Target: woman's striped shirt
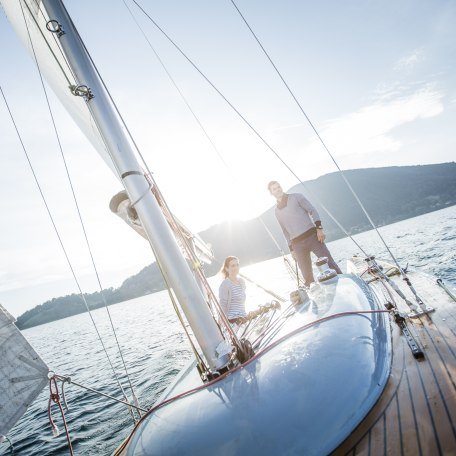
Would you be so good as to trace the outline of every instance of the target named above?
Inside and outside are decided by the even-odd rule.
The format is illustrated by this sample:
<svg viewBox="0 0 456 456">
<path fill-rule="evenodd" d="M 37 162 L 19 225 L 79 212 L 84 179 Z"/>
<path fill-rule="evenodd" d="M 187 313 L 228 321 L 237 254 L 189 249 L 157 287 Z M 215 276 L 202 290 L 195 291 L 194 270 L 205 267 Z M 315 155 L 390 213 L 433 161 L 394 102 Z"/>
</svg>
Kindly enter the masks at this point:
<svg viewBox="0 0 456 456">
<path fill-rule="evenodd" d="M 238 277 L 239 282 L 237 285 L 228 278 L 227 278 L 220 284 L 219 293 L 220 304 L 228 319 L 232 319 L 246 316 L 245 305 L 246 297 L 245 288 L 246 288 L 244 280 Z"/>
</svg>

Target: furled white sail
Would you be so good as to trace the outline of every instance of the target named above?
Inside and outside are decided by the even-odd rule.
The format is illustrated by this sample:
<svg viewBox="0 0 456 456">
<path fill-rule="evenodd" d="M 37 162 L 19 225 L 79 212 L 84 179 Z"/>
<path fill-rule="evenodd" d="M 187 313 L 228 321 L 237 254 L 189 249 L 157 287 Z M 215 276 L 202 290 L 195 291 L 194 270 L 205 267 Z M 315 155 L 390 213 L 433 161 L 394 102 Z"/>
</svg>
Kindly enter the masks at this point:
<svg viewBox="0 0 456 456">
<path fill-rule="evenodd" d="M 156 198 L 159 205 L 163 212 L 170 227 L 174 234 L 183 254 L 189 259 L 186 250 L 182 244 L 181 238 L 176 231 L 179 230 L 181 235 L 185 237 L 187 241 L 192 247 L 199 260 L 209 265 L 214 260 L 214 256 L 211 247 L 207 244 L 197 235 L 191 233 L 189 229 L 165 208 L 159 194 L 154 193 L 152 188 L 152 192 Z M 131 202 L 125 190 L 123 190 L 112 197 L 110 204 L 111 211 L 117 215 L 139 234 L 144 238 L 148 238 L 135 210 L 131 206 Z"/>
<path fill-rule="evenodd" d="M 39 68 L 45 79 L 66 109 L 106 163 L 117 177 L 117 175 L 111 159 L 83 98 L 73 94 L 72 89 L 77 85 L 60 48 L 55 35 L 46 28 L 46 23 L 50 20 L 40 0 L 0 0 L 6 15 L 13 28 L 33 58 L 37 60 Z"/>
<path fill-rule="evenodd" d="M 48 367 L 34 350 L 14 324 L 14 319 L 0 303 L 0 436 L 5 436 L 26 411 L 28 407 L 41 392 L 48 381 L 47 375 L 49 371 Z"/>
</svg>

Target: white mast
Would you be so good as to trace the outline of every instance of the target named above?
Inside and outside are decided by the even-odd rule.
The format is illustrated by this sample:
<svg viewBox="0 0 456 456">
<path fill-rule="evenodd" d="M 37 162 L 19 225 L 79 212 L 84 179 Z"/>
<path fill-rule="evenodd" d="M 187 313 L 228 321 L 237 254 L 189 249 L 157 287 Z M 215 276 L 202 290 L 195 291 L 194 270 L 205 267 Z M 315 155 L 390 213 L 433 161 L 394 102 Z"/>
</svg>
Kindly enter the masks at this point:
<svg viewBox="0 0 456 456">
<path fill-rule="evenodd" d="M 175 240 L 144 175 L 144 171 L 136 157 L 135 148 L 126 129 L 101 81 L 73 24 L 61 0 L 42 0 L 50 20 L 49 26 L 57 36 L 78 84 L 83 87 L 87 87 L 90 91 L 84 98 L 103 138 L 119 175 L 132 202 L 137 202 L 134 206 L 136 210 L 167 281 L 173 289 L 207 361 L 211 369 L 219 369 L 228 363 L 229 357 L 225 340 L 212 315 L 201 291 Z"/>
</svg>

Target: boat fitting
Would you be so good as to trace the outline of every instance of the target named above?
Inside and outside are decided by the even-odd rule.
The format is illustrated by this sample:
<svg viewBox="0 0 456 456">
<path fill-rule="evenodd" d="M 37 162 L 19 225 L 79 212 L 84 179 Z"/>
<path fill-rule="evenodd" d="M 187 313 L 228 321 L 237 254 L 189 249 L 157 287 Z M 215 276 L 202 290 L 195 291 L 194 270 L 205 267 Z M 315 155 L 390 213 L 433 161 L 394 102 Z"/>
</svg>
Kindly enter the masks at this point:
<svg viewBox="0 0 456 456">
<path fill-rule="evenodd" d="M 304 303 L 309 300 L 309 297 L 307 291 L 303 288 L 301 287 L 296 290 L 290 293 L 290 299 L 291 303 L 295 306 L 297 306 Z"/>
<path fill-rule="evenodd" d="M 321 257 L 316 260 L 315 264 L 320 272 L 318 276 L 317 277 L 318 282 L 322 282 L 326 281 L 335 277 L 337 277 L 337 274 L 335 270 L 330 268 L 328 264 L 328 258 L 326 257 Z"/>
</svg>

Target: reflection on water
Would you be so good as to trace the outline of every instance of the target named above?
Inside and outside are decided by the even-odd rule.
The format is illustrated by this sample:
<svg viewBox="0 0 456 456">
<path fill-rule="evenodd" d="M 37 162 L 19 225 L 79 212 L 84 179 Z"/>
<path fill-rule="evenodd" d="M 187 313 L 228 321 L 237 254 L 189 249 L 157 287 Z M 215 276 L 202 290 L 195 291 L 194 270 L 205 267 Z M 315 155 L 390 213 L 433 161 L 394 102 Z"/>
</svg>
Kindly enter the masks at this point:
<svg viewBox="0 0 456 456">
<path fill-rule="evenodd" d="M 190 358 L 191 351 L 169 303 L 164 291 L 109 307 L 141 406 L 149 408 Z M 60 374 L 70 376 L 76 381 L 120 398 L 113 375 L 87 314 L 82 314 L 23 331 L 25 335 L 51 368 Z M 456 206 L 384 227 L 380 230 L 400 262 L 440 277 L 448 284 L 456 285 Z M 76 454 L 106 455 L 114 450 L 131 429 L 131 419 L 123 405 L 110 402 L 93 393 L 81 390 L 71 385 L 65 389 L 70 409 L 67 414 L 68 423 Z M 68 454 L 64 435 L 54 439 L 47 421 L 47 393 L 44 392 L 10 433 L 17 455 L 53 455 Z M 243 273 L 286 297 L 295 285 L 283 266 L 282 259 L 278 258 L 244 268 Z M 121 367 L 105 309 L 92 312 L 119 374 Z M 358 242 L 370 253 L 388 259 L 385 250 L 371 231 L 357 236 Z M 329 243 L 336 261 L 340 261 L 356 252 L 356 248 L 348 238 Z M 260 303 L 270 301 L 271 297 L 249 285 L 247 289 L 247 311 L 252 310 Z M 255 373 L 249 378 L 243 378 L 250 392 L 255 392 Z M 0 444 L 0 455 L 8 454 L 8 444 Z M 209 280 L 216 288 L 222 278 L 214 277 Z M 56 416 L 56 422 L 62 430 L 60 418 Z M 119 376 L 125 382 L 125 373 Z"/>
</svg>

